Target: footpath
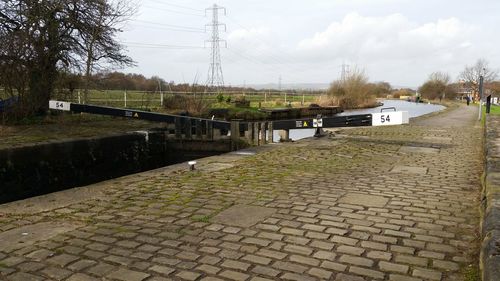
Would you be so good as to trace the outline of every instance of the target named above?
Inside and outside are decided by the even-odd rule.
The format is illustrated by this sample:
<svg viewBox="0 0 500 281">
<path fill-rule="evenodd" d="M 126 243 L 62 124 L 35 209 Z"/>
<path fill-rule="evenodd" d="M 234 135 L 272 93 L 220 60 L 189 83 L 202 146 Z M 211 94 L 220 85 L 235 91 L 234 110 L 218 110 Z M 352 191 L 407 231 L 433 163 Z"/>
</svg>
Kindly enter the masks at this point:
<svg viewBox="0 0 500 281">
<path fill-rule="evenodd" d="M 0 205 L 0 280 L 124 280 L 128 281 L 157 280 L 341 280 L 350 281 L 373 280 L 411 281 L 426 280 L 469 280 L 478 274 L 481 177 L 483 170 L 483 131 L 477 119 L 477 108 L 463 106 L 442 114 L 420 119 L 405 126 L 350 129 L 319 139 L 308 139 L 292 143 L 274 144 L 199 160 L 195 171 L 189 171 L 185 163 L 41 197 Z"/>
</svg>

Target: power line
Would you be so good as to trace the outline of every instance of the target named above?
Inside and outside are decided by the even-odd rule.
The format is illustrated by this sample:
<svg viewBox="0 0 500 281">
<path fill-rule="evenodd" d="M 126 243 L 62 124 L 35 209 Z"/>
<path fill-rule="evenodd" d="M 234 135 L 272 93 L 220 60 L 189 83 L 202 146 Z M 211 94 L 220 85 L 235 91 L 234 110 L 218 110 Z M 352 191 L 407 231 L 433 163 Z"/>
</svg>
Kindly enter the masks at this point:
<svg viewBox="0 0 500 281">
<path fill-rule="evenodd" d="M 161 23 L 148 21 L 140 20 L 134 20 L 137 22 L 149 24 L 154 25 L 170 27 L 181 29 L 184 29 L 198 31 L 203 31 L 204 33 L 204 29 L 197 28 L 184 26 L 174 25 Z"/>
<path fill-rule="evenodd" d="M 194 33 L 200 33 L 204 34 L 206 32 L 202 31 L 198 31 L 190 30 L 180 29 L 170 28 L 154 26 L 150 26 L 138 24 L 134 24 L 135 26 L 140 27 L 152 29 L 164 30 L 171 31 L 183 32 Z"/>
<path fill-rule="evenodd" d="M 141 6 L 141 7 L 149 9 L 157 10 L 174 13 L 185 15 L 195 16 L 200 17 L 205 17 L 205 15 L 201 14 L 197 14 L 185 12 L 172 10 L 168 9 L 155 7 L 144 5 Z"/>
<path fill-rule="evenodd" d="M 191 8 L 189 7 L 180 5 L 167 2 L 163 1 L 148 0 L 151 2 L 159 4 L 166 5 L 179 8 L 190 10 L 201 12 L 205 12 L 203 10 Z"/>
<path fill-rule="evenodd" d="M 205 10 L 212 10 L 212 22 L 206 25 L 211 27 L 212 31 L 211 40 L 207 40 L 211 45 L 211 59 L 207 81 L 208 86 L 220 87 L 224 85 L 223 75 L 222 71 L 220 55 L 220 42 L 226 42 L 219 38 L 219 26 L 225 25 L 218 21 L 219 16 L 218 11 L 223 9 L 225 13 L 225 8 L 215 5 Z M 273 72 L 282 72 L 268 63 L 271 61 L 277 64 L 291 64 L 291 62 L 275 56 L 270 53 L 264 53 L 257 49 L 253 50 L 261 55 L 257 58 L 253 58 L 243 54 L 244 52 L 227 49 L 236 55 L 256 65 L 260 64 Z M 137 20 L 137 22 L 142 22 L 147 24 L 161 26 L 153 28 L 184 32 L 204 33 L 207 31 L 199 28 L 159 23 L 148 21 Z M 158 44 L 140 43 L 128 42 L 128 46 L 135 48 L 179 49 L 200 49 L 203 47 L 193 46 L 172 45 Z M 190 10 L 199 12 L 203 11 L 165 2 L 161 2 L 150 0 L 152 2 Z M 158 10 L 165 10 L 169 12 L 192 15 L 194 14 L 166 9 L 158 8 Z M 233 19 L 227 17 L 233 22 L 249 32 L 253 32 Z M 255 38 L 269 46 L 269 43 L 258 37 Z M 253 42 L 244 37 L 244 40 L 251 43 Z M 260 60 L 264 57 L 264 61 Z M 287 75 L 293 77 L 294 75 Z M 292 66 L 299 67 L 297 65 Z"/>
<path fill-rule="evenodd" d="M 177 45 L 158 44 L 146 43 L 134 42 L 130 42 L 122 41 L 124 42 L 119 42 L 130 47 L 152 48 L 169 49 L 204 49 L 204 47 L 198 46 Z"/>
</svg>

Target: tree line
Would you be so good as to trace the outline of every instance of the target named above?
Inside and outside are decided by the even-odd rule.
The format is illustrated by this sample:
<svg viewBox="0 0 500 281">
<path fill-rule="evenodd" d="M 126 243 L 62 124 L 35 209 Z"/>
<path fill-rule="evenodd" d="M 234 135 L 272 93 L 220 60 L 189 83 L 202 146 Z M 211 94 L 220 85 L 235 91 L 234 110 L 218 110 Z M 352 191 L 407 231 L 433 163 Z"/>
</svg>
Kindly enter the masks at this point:
<svg viewBox="0 0 500 281">
<path fill-rule="evenodd" d="M 226 86 L 222 89 L 212 89 L 203 85 L 195 83 L 177 83 L 173 81 L 168 82 L 164 79 L 156 76 L 147 77 L 141 74 L 113 71 L 111 72 L 99 72 L 89 75 L 88 80 L 82 74 L 66 72 L 60 74 L 57 84 L 58 88 L 57 90 L 61 92 L 67 91 L 71 94 L 77 89 L 83 89 L 86 87 L 97 90 L 110 90 L 133 91 L 160 92 L 158 91 L 169 92 L 210 92 L 216 90 L 246 92 L 258 92 L 255 89 L 247 87 L 236 87 Z"/>
<path fill-rule="evenodd" d="M 453 99 L 467 96 L 477 100 L 479 97 L 479 79 L 481 75 L 484 78 L 485 94 L 500 94 L 500 81 L 496 81 L 498 75 L 498 71 L 490 67 L 488 62 L 484 59 L 479 59 L 474 65 L 466 66 L 457 78 L 457 81 L 453 81 L 448 73 L 442 72 L 434 72 L 429 75 L 427 79 L 416 91 L 411 89 L 392 89 L 390 84 L 386 82 L 373 83 L 369 82 L 369 78 L 362 70 L 356 69 L 352 71 L 343 79 L 339 79 L 332 82 L 327 92 L 327 99 L 322 101 L 322 105 L 339 105 L 346 109 L 368 107 L 376 104 L 376 98 L 384 98 L 390 95 L 396 98 L 400 96 L 413 96 L 418 93 L 423 99 L 431 100 L 440 99 Z"/>
<path fill-rule="evenodd" d="M 484 87 L 488 93 L 500 94 L 500 81 L 496 81 L 498 75 L 498 71 L 490 67 L 488 62 L 484 59 L 480 59 L 473 65 L 467 65 L 458 76 L 458 81 L 452 82 L 450 75 L 444 72 L 432 72 L 427 79 L 418 89 L 418 91 L 423 98 L 432 100 L 435 99 L 453 99 L 459 97 L 461 98 L 467 95 L 474 99 L 479 99 L 480 76 L 483 76 L 484 82 Z"/>
</svg>

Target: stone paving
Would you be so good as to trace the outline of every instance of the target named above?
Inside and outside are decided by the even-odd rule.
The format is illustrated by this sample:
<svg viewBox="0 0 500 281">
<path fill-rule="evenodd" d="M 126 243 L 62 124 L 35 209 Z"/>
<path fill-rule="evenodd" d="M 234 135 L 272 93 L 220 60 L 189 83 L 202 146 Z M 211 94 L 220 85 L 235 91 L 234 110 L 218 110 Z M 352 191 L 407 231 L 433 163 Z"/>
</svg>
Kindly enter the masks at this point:
<svg viewBox="0 0 500 281">
<path fill-rule="evenodd" d="M 92 187 L 101 195 L 81 199 L 66 206 L 47 195 L 47 208 L 32 206 L 41 202 L 28 200 L 0 206 L 0 240 L 9 241 L 0 250 L 0 279 L 11 280 L 208 280 L 343 280 L 347 281 L 376 280 L 410 281 L 425 280 L 464 280 L 466 273 L 477 260 L 478 244 L 480 177 L 482 170 L 482 130 L 476 121 L 474 107 L 461 107 L 455 111 L 420 120 L 408 126 L 376 128 L 349 129 L 328 137 L 256 148 L 257 153 L 234 153 L 200 160 L 196 171 L 190 172 L 183 164 L 109 181 Z"/>
</svg>

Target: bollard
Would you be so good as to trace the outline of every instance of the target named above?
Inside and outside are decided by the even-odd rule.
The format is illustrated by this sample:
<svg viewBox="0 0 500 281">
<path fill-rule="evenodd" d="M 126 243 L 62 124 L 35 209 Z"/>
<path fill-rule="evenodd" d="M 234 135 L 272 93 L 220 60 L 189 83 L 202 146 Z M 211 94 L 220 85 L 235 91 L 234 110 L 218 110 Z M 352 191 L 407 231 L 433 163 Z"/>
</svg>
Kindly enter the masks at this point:
<svg viewBox="0 0 500 281">
<path fill-rule="evenodd" d="M 325 135 L 323 129 L 324 128 L 316 128 L 316 130 L 314 136 L 315 137 L 321 137 Z"/>
<path fill-rule="evenodd" d="M 195 161 L 189 161 L 188 163 L 189 169 L 190 171 L 194 171 L 195 170 L 195 166 L 197 162 Z"/>
<path fill-rule="evenodd" d="M 280 142 L 286 142 L 290 141 L 289 134 L 289 130 L 287 129 L 283 130 L 280 130 L 279 134 L 280 136 Z"/>
<path fill-rule="evenodd" d="M 486 99 L 486 113 L 488 114 L 490 113 L 491 103 L 491 95 L 489 95 Z"/>
</svg>

